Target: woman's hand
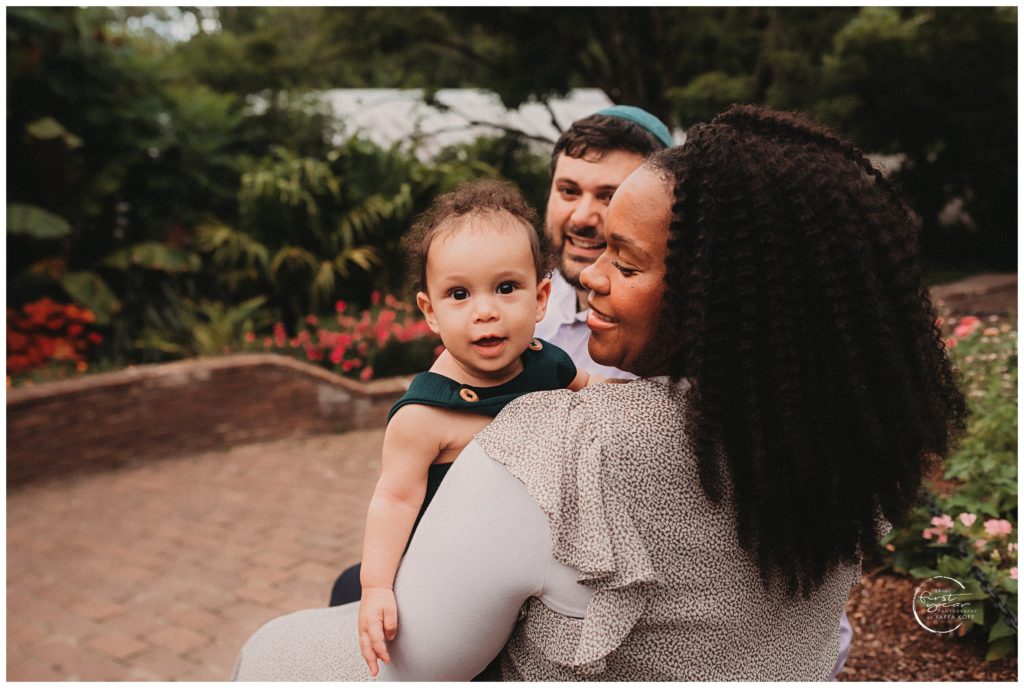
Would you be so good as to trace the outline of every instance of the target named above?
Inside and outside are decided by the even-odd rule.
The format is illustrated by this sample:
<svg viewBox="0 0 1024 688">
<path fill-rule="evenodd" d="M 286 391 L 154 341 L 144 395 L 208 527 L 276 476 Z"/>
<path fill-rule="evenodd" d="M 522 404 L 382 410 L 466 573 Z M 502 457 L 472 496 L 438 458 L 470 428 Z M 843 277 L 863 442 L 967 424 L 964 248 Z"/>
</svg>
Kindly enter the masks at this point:
<svg viewBox="0 0 1024 688">
<path fill-rule="evenodd" d="M 397 608 L 393 590 L 389 588 L 371 587 L 363 587 L 359 611 L 359 639 L 360 651 L 369 668 L 371 675 L 376 677 L 379 671 L 378 659 L 390 664 L 390 657 L 387 650 L 387 642 L 395 638 L 397 631 Z"/>
</svg>

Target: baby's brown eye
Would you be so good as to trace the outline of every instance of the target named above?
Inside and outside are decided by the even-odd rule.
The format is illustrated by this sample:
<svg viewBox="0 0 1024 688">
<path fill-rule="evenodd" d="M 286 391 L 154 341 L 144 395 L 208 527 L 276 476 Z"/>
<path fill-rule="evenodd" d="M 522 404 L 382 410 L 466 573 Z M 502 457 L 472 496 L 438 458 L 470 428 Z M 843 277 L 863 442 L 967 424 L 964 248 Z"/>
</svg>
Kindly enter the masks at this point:
<svg viewBox="0 0 1024 688">
<path fill-rule="evenodd" d="M 456 288 L 451 291 L 451 296 L 456 300 L 463 300 L 469 297 L 469 293 L 467 289 L 461 288 Z"/>
<path fill-rule="evenodd" d="M 497 287 L 497 292 L 504 295 L 511 294 L 515 290 L 516 286 L 514 283 L 508 282 L 504 282 Z"/>
</svg>

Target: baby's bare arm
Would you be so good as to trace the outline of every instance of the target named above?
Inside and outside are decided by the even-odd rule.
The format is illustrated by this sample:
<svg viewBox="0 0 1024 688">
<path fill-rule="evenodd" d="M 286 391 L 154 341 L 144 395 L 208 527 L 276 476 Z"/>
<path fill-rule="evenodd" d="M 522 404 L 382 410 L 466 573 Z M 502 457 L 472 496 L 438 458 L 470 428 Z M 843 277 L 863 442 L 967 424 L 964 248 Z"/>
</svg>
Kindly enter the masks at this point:
<svg viewBox="0 0 1024 688">
<path fill-rule="evenodd" d="M 576 376 L 566 387 L 572 391 L 579 391 L 589 384 L 594 384 L 602 379 L 600 376 L 592 375 L 578 367 Z"/>
<path fill-rule="evenodd" d="M 442 450 L 434 409 L 418 405 L 409 405 L 399 409 L 386 428 L 382 453 L 381 474 L 370 502 L 365 528 L 361 580 L 363 587 L 391 587 L 403 551 L 424 498 L 429 467 Z"/>
<path fill-rule="evenodd" d="M 365 528 L 361 579 L 362 593 L 359 612 L 359 642 L 361 651 L 373 676 L 378 673 L 378 659 L 389 662 L 387 643 L 395 638 L 398 627 L 397 609 L 393 593 L 393 583 L 401 556 L 424 498 L 429 467 L 440 451 L 436 418 L 431 423 L 432 409 L 420 406 L 405 406 L 397 412 L 385 430 L 381 474 L 370 503 Z"/>
</svg>

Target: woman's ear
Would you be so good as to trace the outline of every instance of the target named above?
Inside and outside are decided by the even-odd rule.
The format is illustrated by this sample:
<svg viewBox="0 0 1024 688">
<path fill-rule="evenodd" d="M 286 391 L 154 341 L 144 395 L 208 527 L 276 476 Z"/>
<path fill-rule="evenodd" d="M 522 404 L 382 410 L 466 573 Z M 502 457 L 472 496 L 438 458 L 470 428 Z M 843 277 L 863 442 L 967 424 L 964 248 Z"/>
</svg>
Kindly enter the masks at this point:
<svg viewBox="0 0 1024 688">
<path fill-rule="evenodd" d="M 536 322 L 540 322 L 544 318 L 551 291 L 552 285 L 550 278 L 544 277 L 537 286 L 537 303 Z"/>
<path fill-rule="evenodd" d="M 426 292 L 421 291 L 416 293 L 416 302 L 418 307 L 422 313 L 428 325 L 433 333 L 439 334 L 439 330 L 435 314 L 429 297 Z"/>
</svg>

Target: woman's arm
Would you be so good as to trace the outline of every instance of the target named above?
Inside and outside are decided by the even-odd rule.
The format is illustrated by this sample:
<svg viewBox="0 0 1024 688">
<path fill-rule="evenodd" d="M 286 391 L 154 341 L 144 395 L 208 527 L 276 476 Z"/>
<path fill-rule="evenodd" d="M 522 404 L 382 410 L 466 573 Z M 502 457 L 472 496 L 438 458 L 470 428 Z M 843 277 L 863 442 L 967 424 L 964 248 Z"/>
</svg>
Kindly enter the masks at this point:
<svg viewBox="0 0 1024 688">
<path fill-rule="evenodd" d="M 468 445 L 447 475 L 422 520 L 399 569 L 395 589 L 401 623 L 395 640 L 389 646 L 391 663 L 380 668 L 382 680 L 468 680 L 480 673 L 499 652 L 510 636 L 523 601 L 542 592 L 552 559 L 549 521 L 522 484 L 502 466 L 489 458 L 475 441 Z"/>
</svg>

